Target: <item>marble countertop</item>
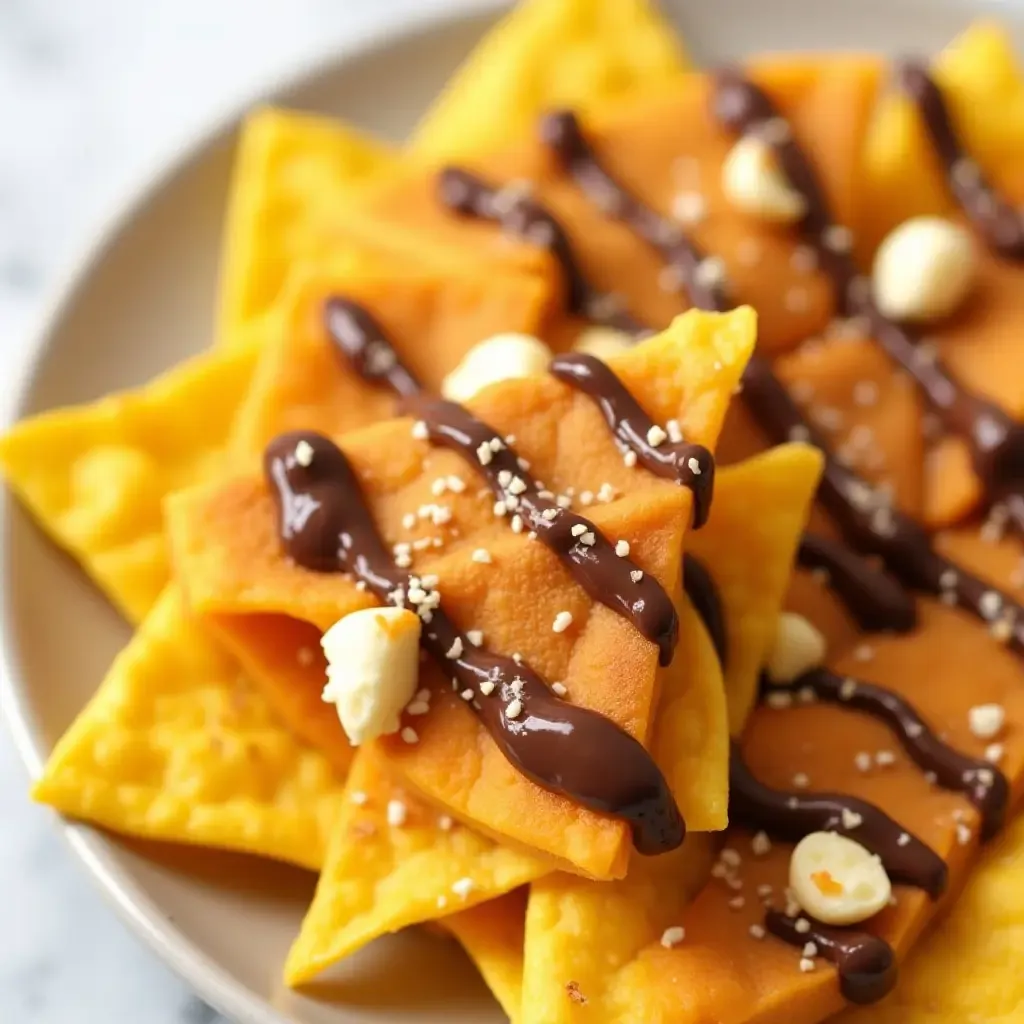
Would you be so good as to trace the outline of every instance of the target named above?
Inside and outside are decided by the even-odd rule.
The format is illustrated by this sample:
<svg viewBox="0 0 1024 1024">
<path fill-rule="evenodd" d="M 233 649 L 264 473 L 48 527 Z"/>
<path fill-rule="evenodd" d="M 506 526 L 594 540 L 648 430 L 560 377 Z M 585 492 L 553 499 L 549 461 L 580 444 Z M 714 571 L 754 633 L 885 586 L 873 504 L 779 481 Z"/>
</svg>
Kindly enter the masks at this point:
<svg viewBox="0 0 1024 1024">
<path fill-rule="evenodd" d="M 332 52 L 352 35 L 383 24 L 398 24 L 410 11 L 453 6 L 458 0 L 182 0 L 172 3 L 134 3 L 129 0 L 3 0 L 0 4 L 0 338 L 0 403 L 8 399 L 4 385 L 22 358 L 52 288 L 94 227 L 146 170 L 173 153 L 197 129 L 244 102 L 265 83 Z M 0 1021 L 21 1024 L 67 1024 L 96 1021 L 156 1024 L 206 1024 L 222 1019 L 200 1001 L 115 918 L 59 836 L 47 810 L 33 806 L 26 797 L 27 779 L 5 731 L 0 730 L 0 1009 Z"/>
</svg>

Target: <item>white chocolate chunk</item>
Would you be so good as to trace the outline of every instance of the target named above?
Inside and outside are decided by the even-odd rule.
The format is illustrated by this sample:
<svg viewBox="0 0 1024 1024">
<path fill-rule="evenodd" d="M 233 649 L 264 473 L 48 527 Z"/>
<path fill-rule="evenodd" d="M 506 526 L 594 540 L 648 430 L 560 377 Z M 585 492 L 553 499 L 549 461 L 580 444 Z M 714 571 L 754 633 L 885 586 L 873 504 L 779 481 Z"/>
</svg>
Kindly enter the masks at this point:
<svg viewBox="0 0 1024 1024">
<path fill-rule="evenodd" d="M 324 701 L 335 704 L 339 719 L 351 743 L 356 746 L 399 729 L 399 715 L 417 691 L 421 622 L 417 615 L 404 608 L 386 607 L 359 610 L 340 619 L 320 639 L 326 657 L 328 681 L 322 696 Z"/>
<path fill-rule="evenodd" d="M 994 739 L 1003 729 L 1005 722 L 1005 710 L 1002 705 L 991 703 L 971 707 L 968 712 L 969 727 L 972 734 L 979 739 Z"/>
<path fill-rule="evenodd" d="M 876 254 L 873 271 L 873 290 L 876 303 L 885 316 L 898 321 L 933 322 L 949 316 L 965 298 L 976 277 L 978 262 L 975 246 L 970 234 L 963 228 L 941 217 L 914 217 L 897 226 L 883 241 Z"/>
<path fill-rule="evenodd" d="M 573 345 L 573 351 L 590 355 L 602 360 L 606 360 L 622 353 L 632 347 L 633 342 L 629 335 L 624 332 L 609 327 L 591 326 L 581 331 Z"/>
<path fill-rule="evenodd" d="M 793 851 L 790 862 L 789 883 L 799 905 L 810 916 L 831 925 L 849 925 L 868 920 L 889 904 L 891 893 L 891 882 L 879 858 L 855 841 L 833 832 L 814 832 L 803 838 Z"/>
<path fill-rule="evenodd" d="M 772 682 L 787 684 L 794 681 L 806 672 L 822 664 L 826 655 L 826 642 L 824 636 L 804 617 L 795 613 L 782 612 L 777 620 L 776 637 L 767 661 L 766 670 Z"/>
<path fill-rule="evenodd" d="M 441 390 L 444 397 L 459 402 L 468 400 L 486 386 L 503 380 L 541 375 L 545 372 L 552 355 L 550 349 L 540 340 L 530 335 L 511 333 L 495 335 L 480 342 L 468 351 L 456 368 L 443 379 Z"/>
<path fill-rule="evenodd" d="M 806 202 L 803 196 L 791 186 L 779 165 L 772 148 L 764 140 L 752 135 L 747 135 L 737 141 L 725 159 L 722 170 L 722 189 L 727 200 L 740 211 L 766 221 L 778 223 L 789 223 L 799 220 L 806 212 Z"/>
</svg>

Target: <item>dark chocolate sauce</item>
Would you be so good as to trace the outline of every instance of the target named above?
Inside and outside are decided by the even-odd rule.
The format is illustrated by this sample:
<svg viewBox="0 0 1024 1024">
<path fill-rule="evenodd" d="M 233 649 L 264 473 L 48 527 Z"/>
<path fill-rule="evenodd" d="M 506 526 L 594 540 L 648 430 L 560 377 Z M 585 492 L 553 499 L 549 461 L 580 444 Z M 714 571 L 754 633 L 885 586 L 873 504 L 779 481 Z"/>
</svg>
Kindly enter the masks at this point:
<svg viewBox="0 0 1024 1024">
<path fill-rule="evenodd" d="M 340 297 L 330 297 L 324 305 L 324 322 L 329 335 L 343 358 L 366 381 L 372 383 L 384 382 L 400 396 L 412 395 L 421 391 L 421 384 L 399 358 L 380 326 L 367 310 L 355 303 Z"/>
<path fill-rule="evenodd" d="M 382 602 L 416 611 L 424 624 L 420 642 L 441 666 L 474 694 L 470 704 L 508 760 L 539 785 L 562 794 L 595 811 L 623 819 L 631 825 L 636 850 L 652 855 L 678 847 L 686 829 L 663 775 L 641 744 L 604 716 L 559 699 L 529 665 L 475 646 L 450 620 L 440 604 L 439 595 L 417 577 L 397 568 L 377 531 L 356 476 L 344 454 L 327 438 L 314 432 L 294 432 L 278 436 L 266 448 L 263 467 L 278 509 L 280 535 L 286 552 L 299 565 L 316 572 L 349 572 Z"/>
<path fill-rule="evenodd" d="M 525 529 L 532 530 L 542 542 L 560 558 L 591 597 L 629 619 L 643 635 L 658 645 L 661 665 L 670 663 L 678 637 L 678 618 L 670 597 L 655 577 L 642 571 L 631 559 L 616 555 L 614 544 L 589 520 L 557 504 L 554 495 L 540 489 L 531 475 L 521 468 L 516 454 L 495 431 L 455 403 L 416 395 L 405 402 L 406 410 L 425 424 L 431 441 L 462 453 L 484 476 L 497 500 L 511 517 L 520 516 Z"/>
<path fill-rule="evenodd" d="M 916 604 L 910 594 L 889 574 L 873 567 L 863 558 L 843 544 L 813 532 L 806 532 L 800 542 L 797 559 L 804 568 L 826 570 L 828 578 L 828 584 L 863 631 L 910 632 L 917 624 Z"/>
<path fill-rule="evenodd" d="M 730 755 L 730 790 L 729 811 L 730 823 L 752 831 L 763 830 L 773 838 L 794 842 L 815 831 L 834 831 L 851 838 L 879 856 L 892 880 L 921 888 L 934 899 L 941 895 L 947 883 L 948 869 L 942 858 L 927 845 L 906 831 L 878 807 L 848 794 L 774 790 L 756 780 L 744 761 L 738 745 L 734 741 Z"/>
<path fill-rule="evenodd" d="M 873 302 L 867 282 L 859 276 L 847 244 L 835 245 L 837 228 L 810 162 L 788 131 L 779 131 L 777 125 L 786 125 L 769 98 L 759 88 L 736 71 L 724 71 L 715 78 L 714 109 L 722 123 L 736 132 L 767 134 L 788 180 L 805 199 L 806 213 L 799 227 L 805 242 L 815 250 L 820 267 L 831 277 L 839 305 L 846 315 L 864 318 L 873 336 L 891 358 L 909 373 L 945 426 L 968 441 L 974 467 L 990 501 L 1003 501 L 1017 530 L 1024 533 L 1024 429 L 995 404 L 963 387 L 929 349 L 922 347 L 907 329 L 884 316 Z M 941 108 L 942 98 L 923 71 L 907 72 L 920 86 L 921 76 Z M 1014 213 L 1020 244 L 1024 247 L 1024 221 Z M 1006 224 L 1005 215 L 999 214 L 996 223 Z M 947 138 L 956 146 L 951 128 Z M 776 126 L 776 130 L 766 133 L 766 126 Z"/>
<path fill-rule="evenodd" d="M 780 443 L 798 436 L 821 448 L 826 456 L 825 469 L 817 496 L 836 522 L 848 543 L 860 551 L 880 556 L 891 572 L 907 587 L 933 594 L 960 606 L 988 624 L 1014 652 L 1024 653 L 1024 607 L 935 551 L 924 528 L 892 505 L 888 498 L 835 459 L 822 435 L 809 423 L 773 371 L 769 360 L 754 354 L 743 376 L 743 397 L 748 408 L 773 443 Z"/>
<path fill-rule="evenodd" d="M 690 553 L 684 553 L 683 564 L 683 582 L 685 591 L 703 623 L 712 642 L 722 668 L 726 668 L 728 652 L 728 636 L 727 627 L 718 589 L 704 564 Z"/>
<path fill-rule="evenodd" d="M 812 690 L 817 699 L 865 713 L 883 722 L 891 729 L 910 759 L 924 771 L 932 773 L 938 785 L 949 790 L 963 793 L 977 809 L 981 817 L 981 837 L 986 840 L 995 835 L 1005 822 L 1009 799 L 1009 784 L 1004 774 L 988 761 L 965 756 L 939 738 L 926 724 L 914 707 L 904 698 L 893 691 L 872 683 L 839 676 L 825 669 L 818 669 L 807 673 L 787 687 L 764 685 L 764 694 Z"/>
<path fill-rule="evenodd" d="M 562 270 L 566 291 L 566 304 L 570 313 L 619 330 L 638 338 L 653 333 L 624 310 L 616 297 L 593 289 L 581 270 L 566 232 L 554 214 L 531 196 L 529 185 L 514 183 L 496 188 L 469 170 L 449 166 L 440 172 L 437 185 L 439 199 L 443 205 L 461 215 L 498 223 L 509 235 L 550 251 Z"/>
<path fill-rule="evenodd" d="M 724 311 L 731 307 L 724 290 L 724 273 L 716 272 L 717 263 L 712 263 L 673 221 L 652 209 L 632 195 L 603 167 L 584 135 L 574 114 L 563 110 L 546 115 L 541 121 L 540 132 L 542 140 L 588 198 L 603 212 L 623 222 L 657 250 L 685 287 L 692 305 L 700 309 Z"/>
<path fill-rule="evenodd" d="M 901 87 L 916 105 L 934 150 L 944 170 L 948 186 L 963 211 L 993 250 L 1008 259 L 1024 260 L 1024 217 L 994 189 L 984 176 L 976 162 L 967 154 L 954 126 L 942 94 L 923 64 L 913 61 L 902 61 L 897 68 L 897 76 Z"/>
<path fill-rule="evenodd" d="M 715 464 L 711 452 L 703 445 L 667 439 L 655 447 L 648 439 L 649 431 L 656 426 L 636 400 L 607 365 L 592 355 L 580 354 L 557 355 L 550 364 L 549 372 L 560 380 L 589 396 L 598 404 L 611 431 L 623 451 L 633 451 L 642 465 L 656 475 L 674 480 L 691 491 L 694 497 L 693 512 L 693 528 L 700 528 L 707 520 L 712 500 Z"/>
<path fill-rule="evenodd" d="M 835 965 L 839 973 L 841 993 L 849 1002 L 862 1005 L 877 1002 L 894 989 L 898 976 L 898 967 L 895 954 L 891 946 L 882 939 L 869 933 L 849 928 L 829 926 L 803 915 L 791 918 L 774 908 L 766 911 L 765 924 L 769 932 L 790 945 L 800 948 L 813 941 L 819 955 Z M 805 920 L 811 925 L 808 931 L 798 931 L 797 920 Z"/>
</svg>

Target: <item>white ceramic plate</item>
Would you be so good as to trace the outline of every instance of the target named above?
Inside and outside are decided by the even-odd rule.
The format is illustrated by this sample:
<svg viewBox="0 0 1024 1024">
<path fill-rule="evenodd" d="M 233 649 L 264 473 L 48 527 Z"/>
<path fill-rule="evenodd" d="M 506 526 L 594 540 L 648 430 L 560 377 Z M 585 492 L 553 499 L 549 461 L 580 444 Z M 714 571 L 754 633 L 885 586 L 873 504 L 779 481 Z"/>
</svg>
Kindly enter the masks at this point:
<svg viewBox="0 0 1024 1024">
<path fill-rule="evenodd" d="M 72 846 L 130 924 L 215 1007 L 244 1024 L 495 1021 L 503 1019 L 455 945 L 417 933 L 384 940 L 347 963 L 315 1000 L 287 992 L 279 983 L 280 966 L 313 890 L 312 876 L 249 858 L 142 844 L 66 824 Z M 23 377 L 16 416 L 90 399 L 145 379 L 207 345 L 213 318 L 215 266 L 234 135 L 234 124 L 202 138 L 175 164 L 148 183 L 83 257 L 34 347 L 36 357 Z M 34 773 L 129 637 L 127 628 L 67 558 L 50 546 L 23 513 L 4 498 L 2 535 L 3 699 L 20 751 Z M 708 4 L 676 0 L 671 6 L 695 56 L 705 63 L 763 50 L 822 48 L 926 52 L 938 48 L 983 10 L 1015 22 L 1024 40 L 1024 0 L 985 5 L 961 0 L 720 0 Z M 458 3 L 464 14 L 440 24 L 408 26 L 400 33 L 366 41 L 267 96 L 276 102 L 340 116 L 398 139 L 493 19 L 496 3 Z"/>
</svg>

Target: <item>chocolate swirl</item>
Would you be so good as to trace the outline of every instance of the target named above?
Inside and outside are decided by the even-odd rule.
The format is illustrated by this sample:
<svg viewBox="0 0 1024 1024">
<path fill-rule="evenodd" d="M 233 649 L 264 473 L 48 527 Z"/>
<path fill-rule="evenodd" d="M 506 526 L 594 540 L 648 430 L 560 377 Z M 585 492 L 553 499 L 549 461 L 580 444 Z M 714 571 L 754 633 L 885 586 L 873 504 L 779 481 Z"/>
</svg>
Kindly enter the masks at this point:
<svg viewBox="0 0 1024 1024">
<path fill-rule="evenodd" d="M 1024 426 L 1016 423 L 996 404 L 964 388 L 930 350 L 921 346 L 907 329 L 884 316 L 873 302 L 866 280 L 859 277 L 847 243 L 836 244 L 835 238 L 845 239 L 843 230 L 834 224 L 829 207 L 812 165 L 789 131 L 777 129 L 786 123 L 765 93 L 736 71 L 724 71 L 716 77 L 713 106 L 721 122 L 734 131 L 770 138 L 775 153 L 789 181 L 804 199 L 806 212 L 798 228 L 807 244 L 815 250 L 819 264 L 831 279 L 841 308 L 845 314 L 864 318 L 877 342 L 912 378 L 947 429 L 962 436 L 969 444 L 972 462 L 990 500 L 1003 501 L 1016 528 L 1024 533 Z M 923 74 L 929 108 L 943 99 L 921 69 L 907 73 L 919 84 Z M 1014 214 L 1022 244 L 1024 235 L 1021 219 Z M 950 128 L 946 134 L 954 147 L 958 146 Z M 1000 213 L 997 223 L 1006 224 L 1006 218 Z"/>
<path fill-rule="evenodd" d="M 907 60 L 897 64 L 897 76 L 900 86 L 916 106 L 935 152 L 944 170 L 948 186 L 962 210 L 993 250 L 1004 257 L 1014 260 L 1024 259 L 1024 217 L 991 186 L 976 163 L 966 152 L 953 123 L 941 92 L 922 63 Z"/>
<path fill-rule="evenodd" d="M 448 167 L 440 172 L 437 184 L 438 197 L 443 205 L 461 215 L 498 223 L 509 235 L 550 251 L 561 268 L 566 288 L 566 305 L 570 313 L 622 331 L 634 337 L 642 337 L 652 332 L 623 309 L 615 297 L 594 289 L 581 270 L 567 234 L 554 214 L 532 197 L 529 183 L 514 183 L 499 187 L 492 186 L 475 174 L 462 168 Z"/>
<path fill-rule="evenodd" d="M 813 942 L 819 955 L 835 965 L 839 973 L 841 993 L 849 1002 L 862 1005 L 877 1002 L 894 989 L 898 976 L 897 960 L 892 947 L 882 939 L 869 933 L 853 929 L 829 926 L 803 915 L 791 918 L 775 909 L 766 911 L 765 924 L 769 932 L 790 945 L 803 949 L 808 942 Z M 799 931 L 796 924 L 800 920 L 808 921 L 810 930 Z"/>
<path fill-rule="evenodd" d="M 457 451 L 472 461 L 483 474 L 504 513 L 520 516 L 525 526 L 563 561 L 590 596 L 631 620 L 640 632 L 659 647 L 661 665 L 670 663 L 678 637 L 679 623 L 672 601 L 655 577 L 642 571 L 627 557 L 617 556 L 614 544 L 589 520 L 557 504 L 552 493 L 541 490 L 532 476 L 523 469 L 515 453 L 493 430 L 457 404 L 418 395 L 406 401 L 406 410 L 424 423 L 431 441 Z"/>
<path fill-rule="evenodd" d="M 686 288 L 691 304 L 701 309 L 723 311 L 731 307 L 724 290 L 724 275 L 714 272 L 716 267 L 673 221 L 644 204 L 621 185 L 602 165 L 584 135 L 574 114 L 563 109 L 547 115 L 541 120 L 540 133 L 542 140 L 588 198 L 606 214 L 623 222 L 658 251 L 669 267 L 673 269 Z"/>
<path fill-rule="evenodd" d="M 981 819 L 981 837 L 987 840 L 997 833 L 1005 822 L 1009 801 L 1009 785 L 1005 775 L 989 762 L 963 755 L 941 739 L 929 728 L 912 704 L 893 691 L 872 683 L 839 676 L 825 669 L 817 669 L 805 674 L 788 687 L 764 685 L 764 694 L 812 691 L 816 699 L 865 713 L 885 723 L 892 731 L 911 760 L 924 771 L 932 774 L 937 784 L 946 789 L 964 794 L 979 812 Z"/>
<path fill-rule="evenodd" d="M 475 646 L 450 620 L 427 581 L 398 569 L 385 547 L 367 507 L 356 476 L 344 454 L 328 438 L 313 432 L 293 432 L 276 437 L 265 450 L 264 470 L 277 506 L 280 535 L 285 551 L 298 564 L 315 572 L 348 572 L 364 583 L 379 601 L 416 611 L 424 623 L 422 642 L 427 651 L 473 695 L 470 704 L 506 758 L 532 780 L 591 809 L 629 822 L 637 851 L 652 855 L 678 847 L 686 829 L 663 775 L 640 743 L 604 716 L 559 699 L 529 665 Z"/>
<path fill-rule="evenodd" d="M 829 584 L 860 628 L 869 632 L 875 631 L 908 632 L 914 629 L 917 623 L 916 605 L 908 592 L 889 574 L 874 568 L 863 558 L 844 545 L 824 536 L 807 531 L 801 539 L 797 556 L 798 564 L 809 569 L 826 570 Z"/>
<path fill-rule="evenodd" d="M 715 464 L 711 452 L 702 445 L 662 438 L 662 442 L 656 446 L 649 439 L 658 428 L 608 366 L 594 356 L 583 354 L 556 355 L 549 367 L 549 372 L 560 380 L 590 397 L 597 403 L 622 451 L 633 451 L 643 466 L 658 476 L 674 480 L 691 491 L 694 497 L 693 528 L 700 528 L 707 520 L 712 500 Z"/>
<path fill-rule="evenodd" d="M 371 383 L 384 382 L 401 397 L 420 392 L 422 385 L 400 359 L 378 323 L 364 307 L 340 297 L 330 297 L 324 305 L 324 322 L 329 336 L 346 362 L 351 365 L 362 378 Z"/>
<path fill-rule="evenodd" d="M 683 562 L 683 585 L 686 593 L 702 621 L 711 639 L 721 666 L 726 668 L 728 652 L 728 636 L 727 627 L 718 589 L 704 564 L 690 553 L 684 553 Z"/>
<path fill-rule="evenodd" d="M 774 838 L 794 842 L 815 831 L 833 831 L 848 836 L 879 856 L 891 879 L 922 889 L 935 899 L 945 890 L 949 870 L 942 858 L 926 844 L 908 833 L 895 821 L 874 805 L 847 794 L 774 790 L 756 780 L 744 761 L 738 745 L 734 742 L 730 753 L 730 792 L 729 811 L 730 823 L 752 831 L 762 830 Z"/>
</svg>

